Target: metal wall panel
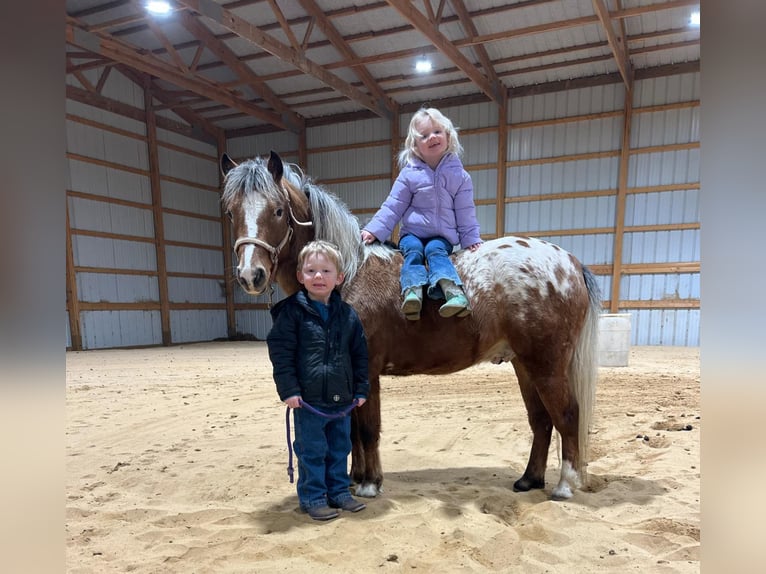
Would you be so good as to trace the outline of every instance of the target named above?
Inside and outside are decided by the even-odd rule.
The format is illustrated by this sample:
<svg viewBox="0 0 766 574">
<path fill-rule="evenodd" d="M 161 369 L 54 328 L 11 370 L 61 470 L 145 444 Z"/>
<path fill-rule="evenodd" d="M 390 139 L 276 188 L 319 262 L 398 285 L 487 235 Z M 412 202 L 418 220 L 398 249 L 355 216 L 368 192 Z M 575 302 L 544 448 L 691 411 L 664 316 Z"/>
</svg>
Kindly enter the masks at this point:
<svg viewBox="0 0 766 574">
<path fill-rule="evenodd" d="M 695 189 L 664 192 L 646 193 L 629 195 L 626 199 L 625 225 L 630 226 L 661 224 L 695 223 L 700 221 L 699 200 L 699 190 Z"/>
<path fill-rule="evenodd" d="M 389 145 L 384 146 L 366 147 L 358 147 L 345 150 L 335 150 L 330 152 L 314 153 L 309 153 L 307 174 L 320 184 L 323 180 L 385 174 L 386 178 L 390 172 Z"/>
<path fill-rule="evenodd" d="M 79 300 L 86 302 L 101 302 L 105 301 L 117 303 L 135 303 L 145 301 L 159 301 L 158 281 L 156 276 L 133 275 L 79 272 L 76 277 Z"/>
<path fill-rule="evenodd" d="M 576 256 L 581 262 L 587 265 L 593 265 L 610 264 L 613 260 L 613 255 L 614 233 L 576 235 L 556 235 L 552 233 L 549 235 L 541 235 L 540 239 L 548 241 L 557 245 Z"/>
<path fill-rule="evenodd" d="M 171 213 L 163 213 L 163 220 L 164 232 L 166 241 L 175 241 L 198 244 L 213 246 L 222 246 L 223 239 L 220 222 L 184 216 Z"/>
<path fill-rule="evenodd" d="M 161 128 L 157 128 L 157 137 L 160 142 L 164 142 L 195 151 L 202 154 L 216 158 L 217 156 L 217 146 L 210 143 L 187 137 L 179 133 L 167 130 Z M 158 151 L 164 148 L 160 145 Z M 193 179 L 188 177 L 184 179 Z"/>
<path fill-rule="evenodd" d="M 72 234 L 73 257 L 75 266 L 145 270 L 156 270 L 156 254 L 154 244 L 142 242 L 78 235 Z"/>
<path fill-rule="evenodd" d="M 636 148 L 669 144 L 699 142 L 700 106 L 691 107 L 647 113 L 638 113 L 634 115 L 631 130 L 631 148 Z"/>
<path fill-rule="evenodd" d="M 69 99 L 67 99 L 65 105 L 66 113 L 92 120 L 116 128 L 132 132 L 142 136 L 146 136 L 146 127 L 143 122 L 135 119 Z"/>
<path fill-rule="evenodd" d="M 226 142 L 226 151 L 228 155 L 237 161 L 245 159 L 250 159 L 257 156 L 268 156 L 269 152 L 273 150 L 281 155 L 289 151 L 293 153 L 297 153 L 298 147 L 298 135 L 291 132 L 274 132 L 276 133 L 262 134 L 228 139 Z M 283 155 L 283 160 L 292 162 L 296 161 L 297 157 L 290 155 Z"/>
<path fill-rule="evenodd" d="M 686 230 L 625 233 L 623 247 L 623 263 L 629 264 L 636 263 L 660 263 L 691 262 L 700 261 L 699 240 L 699 229 Z"/>
<path fill-rule="evenodd" d="M 272 320 L 268 311 L 254 310 L 240 310 L 236 312 L 236 331 L 242 333 L 247 333 L 252 335 L 259 340 L 265 340 L 272 325 Z"/>
<path fill-rule="evenodd" d="M 687 150 L 637 154 L 631 158 L 628 173 L 628 187 L 639 187 L 674 184 L 697 183 L 699 179 L 700 148 Z"/>
<path fill-rule="evenodd" d="M 223 257 L 220 251 L 207 249 L 166 245 L 166 262 L 168 272 L 187 273 L 197 273 L 213 275 L 223 275 Z"/>
<path fill-rule="evenodd" d="M 478 164 L 496 164 L 498 160 L 498 132 L 492 132 L 470 135 L 464 134 L 460 135 L 460 141 L 464 148 L 464 152 L 462 160 L 464 165 L 467 167 Z"/>
<path fill-rule="evenodd" d="M 149 178 L 146 176 L 90 163 L 68 159 L 68 188 L 76 191 L 142 203 L 151 204 L 151 190 Z"/>
<path fill-rule="evenodd" d="M 470 170 L 474 191 L 474 196 L 475 200 L 495 200 L 497 193 L 497 171 L 494 169 L 488 169 L 486 170 Z"/>
<path fill-rule="evenodd" d="M 333 145 L 346 145 L 379 141 L 390 142 L 390 126 L 389 121 L 383 118 L 361 120 L 356 122 L 345 122 L 308 128 L 306 136 L 307 144 L 310 155 L 312 149 Z"/>
<path fill-rule="evenodd" d="M 372 206 L 377 207 L 384 201 L 390 190 L 390 180 L 387 176 L 385 179 L 377 179 L 362 181 L 343 183 L 335 183 L 323 186 L 325 190 L 335 195 L 352 210 L 363 209 L 368 209 Z"/>
<path fill-rule="evenodd" d="M 611 84 L 516 98 L 510 98 L 510 115 L 509 120 L 512 124 L 580 115 L 614 111 L 623 109 L 624 101 L 624 88 L 622 83 Z"/>
<path fill-rule="evenodd" d="M 168 277 L 168 297 L 171 302 L 176 303 L 211 303 L 220 304 L 225 303 L 225 294 L 224 290 L 223 279 L 209 279 L 189 277 Z"/>
<path fill-rule="evenodd" d="M 178 343 L 208 341 L 218 338 L 224 338 L 228 336 L 226 310 L 172 310 L 170 314 L 171 335 L 173 342 Z"/>
<path fill-rule="evenodd" d="M 622 277 L 620 290 L 623 298 L 630 300 L 655 300 L 685 298 L 700 298 L 700 273 L 680 273 L 678 274 L 663 274 L 627 275 Z"/>
<path fill-rule="evenodd" d="M 633 96 L 633 107 L 635 108 L 659 105 L 678 102 L 699 101 L 700 97 L 700 72 L 689 73 L 641 80 L 635 82 Z"/>
<path fill-rule="evenodd" d="M 211 155 L 209 161 L 199 157 L 161 146 L 158 146 L 158 153 L 160 173 L 164 176 L 168 176 L 194 182 L 203 185 L 219 188 L 219 168 L 215 155 Z"/>
<path fill-rule="evenodd" d="M 82 341 L 84 349 L 110 348 L 114 347 L 160 345 L 162 341 L 160 311 L 82 311 L 81 316 L 81 329 Z"/>
<path fill-rule="evenodd" d="M 68 198 L 70 222 L 70 228 L 143 237 L 154 237 L 154 228 L 151 210 L 90 200 L 77 197 Z"/>
<path fill-rule="evenodd" d="M 162 180 L 161 185 L 162 203 L 163 207 L 205 215 L 217 217 L 221 215 L 220 194 L 209 190 L 185 185 L 172 181 Z"/>
<path fill-rule="evenodd" d="M 687 346 L 699 346 L 700 342 L 699 338 L 700 310 L 696 309 L 656 309 L 654 310 L 630 310 L 631 320 L 631 344 L 638 345 Z"/>
<path fill-rule="evenodd" d="M 110 73 L 101 91 L 101 95 L 107 98 L 119 101 L 144 110 L 144 92 L 142 88 L 122 74 L 118 73 Z"/>
<path fill-rule="evenodd" d="M 616 190 L 618 184 L 619 164 L 619 157 L 608 157 L 562 162 L 554 162 L 541 164 L 516 166 L 508 169 L 506 178 L 507 184 L 506 197 L 520 197 L 532 195 L 544 195 L 570 192 L 608 190 Z"/>
</svg>

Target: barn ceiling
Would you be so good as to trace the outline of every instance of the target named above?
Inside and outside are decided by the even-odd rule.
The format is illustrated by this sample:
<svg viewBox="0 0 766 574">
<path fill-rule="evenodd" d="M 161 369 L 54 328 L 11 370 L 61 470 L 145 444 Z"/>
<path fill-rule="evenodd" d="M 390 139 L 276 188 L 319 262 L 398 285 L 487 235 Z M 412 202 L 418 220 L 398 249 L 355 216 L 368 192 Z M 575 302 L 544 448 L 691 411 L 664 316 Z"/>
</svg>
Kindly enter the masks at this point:
<svg viewBox="0 0 766 574">
<path fill-rule="evenodd" d="M 698 69 L 700 53 L 699 28 L 689 24 L 691 13 L 699 10 L 699 0 L 415 0 L 169 0 L 171 12 L 164 16 L 151 15 L 145 8 L 146 0 L 66 0 L 67 71 L 71 78 L 68 95 L 99 94 L 114 69 L 151 90 L 157 110 L 171 110 L 184 121 L 211 133 L 223 131 L 229 136 L 277 130 L 302 131 L 307 126 L 375 116 L 390 117 L 429 102 L 495 101 L 501 106 L 507 98 L 564 83 L 568 86 L 620 80 L 631 90 L 634 79 L 670 67 L 679 71 Z M 416 60 L 427 57 L 433 65 L 429 73 L 416 72 Z"/>
</svg>

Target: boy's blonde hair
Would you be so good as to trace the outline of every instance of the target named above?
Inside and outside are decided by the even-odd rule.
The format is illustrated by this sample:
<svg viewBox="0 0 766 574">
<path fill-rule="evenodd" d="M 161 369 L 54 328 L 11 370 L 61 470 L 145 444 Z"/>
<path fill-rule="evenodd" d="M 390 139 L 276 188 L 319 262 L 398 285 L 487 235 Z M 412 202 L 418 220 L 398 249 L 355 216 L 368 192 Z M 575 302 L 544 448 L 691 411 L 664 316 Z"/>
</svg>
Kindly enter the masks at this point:
<svg viewBox="0 0 766 574">
<path fill-rule="evenodd" d="M 421 159 L 417 152 L 416 142 L 422 135 L 417 131 L 416 124 L 430 118 L 434 124 L 442 128 L 445 132 L 447 136 L 447 151 L 454 153 L 460 158 L 463 153 L 463 148 L 459 141 L 457 130 L 454 126 L 451 120 L 435 108 L 420 108 L 413 116 L 410 122 L 409 127 L 404 146 L 398 157 L 399 168 L 403 168 L 413 156 Z"/>
<path fill-rule="evenodd" d="M 298 256 L 297 271 L 301 271 L 304 263 L 309 256 L 320 254 L 325 256 L 335 265 L 336 269 L 339 273 L 343 273 L 343 261 L 342 256 L 338 248 L 333 244 L 324 240 L 315 240 L 306 244 L 300 251 Z"/>
</svg>

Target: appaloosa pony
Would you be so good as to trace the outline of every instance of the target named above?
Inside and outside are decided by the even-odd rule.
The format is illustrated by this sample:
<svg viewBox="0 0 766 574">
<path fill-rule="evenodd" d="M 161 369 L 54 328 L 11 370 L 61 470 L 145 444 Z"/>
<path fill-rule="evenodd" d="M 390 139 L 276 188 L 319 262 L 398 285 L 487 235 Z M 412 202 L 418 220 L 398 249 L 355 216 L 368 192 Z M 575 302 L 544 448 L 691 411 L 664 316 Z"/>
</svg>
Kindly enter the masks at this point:
<svg viewBox="0 0 766 574">
<path fill-rule="evenodd" d="M 288 295 L 300 289 L 296 274 L 298 252 L 310 239 L 326 239 L 339 247 L 344 257 L 345 282 L 341 294 L 359 313 L 368 340 L 370 393 L 366 406 L 353 410 L 351 479 L 357 483 L 356 495 L 372 497 L 379 493 L 383 478 L 379 449 L 380 430 L 380 375 L 450 374 L 483 361 L 513 363 L 534 437 L 525 473 L 513 485 L 516 492 L 544 488 L 547 460 L 553 427 L 561 436 L 561 474 L 551 498 L 564 500 L 585 483 L 589 426 L 595 395 L 597 373 L 596 350 L 600 300 L 594 277 L 575 257 L 554 244 L 533 238 L 508 236 L 486 242 L 475 252 L 464 250 L 452 256 L 474 311 L 468 317 L 444 319 L 438 315 L 439 302 L 425 299 L 420 321 L 408 321 L 400 310 L 401 300 L 399 278 L 402 256 L 384 244 L 362 245 L 358 221 L 343 203 L 271 151 L 269 159 L 256 158 L 237 164 L 224 154 L 220 162 L 225 178 L 222 205 L 231 219 L 235 238 L 236 278 L 243 290 L 252 295 L 262 295 L 275 281 Z"/>
</svg>

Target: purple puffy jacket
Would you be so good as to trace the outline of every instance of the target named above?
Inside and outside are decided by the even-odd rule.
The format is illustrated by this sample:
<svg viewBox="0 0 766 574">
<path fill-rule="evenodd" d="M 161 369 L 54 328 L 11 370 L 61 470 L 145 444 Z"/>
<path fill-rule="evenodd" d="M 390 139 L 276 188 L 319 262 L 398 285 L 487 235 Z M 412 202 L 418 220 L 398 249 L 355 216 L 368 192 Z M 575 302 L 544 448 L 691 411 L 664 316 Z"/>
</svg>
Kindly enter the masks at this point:
<svg viewBox="0 0 766 574">
<path fill-rule="evenodd" d="M 444 237 L 452 244 L 466 248 L 481 241 L 478 222 L 476 218 L 471 176 L 465 171 L 459 158 L 454 153 L 447 153 L 434 170 L 417 157 L 412 157 L 396 179 L 389 195 L 373 218 L 366 224 L 365 229 L 381 241 L 388 239 L 397 223 L 401 222 L 400 235 L 412 234 L 423 239 L 438 236 Z"/>
</svg>

